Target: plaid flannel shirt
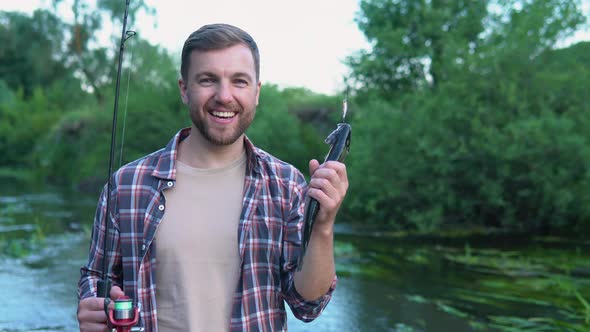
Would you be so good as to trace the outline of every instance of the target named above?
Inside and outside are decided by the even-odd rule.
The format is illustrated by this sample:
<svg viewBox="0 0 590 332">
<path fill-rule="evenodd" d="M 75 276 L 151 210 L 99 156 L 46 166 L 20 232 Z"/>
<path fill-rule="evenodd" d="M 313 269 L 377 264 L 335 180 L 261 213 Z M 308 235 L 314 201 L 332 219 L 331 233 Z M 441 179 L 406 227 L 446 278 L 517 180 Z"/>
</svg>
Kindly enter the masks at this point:
<svg viewBox="0 0 590 332">
<path fill-rule="evenodd" d="M 231 319 L 228 323 L 228 331 L 287 331 L 287 318 L 284 302 L 288 304 L 296 318 L 309 322 L 319 316 L 329 301 L 337 280 L 336 276 L 327 294 L 314 301 L 305 301 L 294 287 L 294 273 L 300 252 L 304 194 L 306 189 L 305 177 L 292 166 L 255 147 L 245 138 L 247 161 L 242 211 L 237 232 L 241 263 L 241 275 L 234 295 Z M 127 165 L 118 170 L 113 176 L 110 210 L 109 217 L 111 221 L 105 229 L 106 199 L 106 185 L 100 197 L 95 216 L 88 263 L 81 268 L 81 278 L 79 282 L 79 298 L 97 297 L 97 281 L 101 278 L 104 255 L 103 244 L 105 231 L 108 231 L 113 242 L 113 249 L 108 253 L 109 276 L 115 284 L 122 286 L 127 296 L 133 298 L 140 307 L 140 325 L 147 331 L 157 331 L 156 281 L 155 276 L 157 244 L 153 238 L 165 212 L 166 203 L 163 191 L 175 184 L 177 150 L 179 142 L 188 136 L 191 128 L 185 128 L 177 133 L 166 147 Z"/>
</svg>

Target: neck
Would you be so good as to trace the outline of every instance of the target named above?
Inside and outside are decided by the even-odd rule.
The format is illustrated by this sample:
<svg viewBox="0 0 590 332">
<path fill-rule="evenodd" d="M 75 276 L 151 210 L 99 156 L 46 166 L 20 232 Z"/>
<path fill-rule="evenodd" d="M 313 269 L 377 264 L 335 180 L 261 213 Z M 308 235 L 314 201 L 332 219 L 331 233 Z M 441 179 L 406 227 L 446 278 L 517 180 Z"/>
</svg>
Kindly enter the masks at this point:
<svg viewBox="0 0 590 332">
<path fill-rule="evenodd" d="M 192 167 L 207 169 L 224 167 L 239 158 L 243 152 L 244 148 L 244 137 L 243 135 L 233 143 L 228 145 L 217 145 L 210 142 L 203 137 L 197 128 L 193 124 L 190 135 L 180 143 L 178 150 L 178 160 Z"/>
</svg>

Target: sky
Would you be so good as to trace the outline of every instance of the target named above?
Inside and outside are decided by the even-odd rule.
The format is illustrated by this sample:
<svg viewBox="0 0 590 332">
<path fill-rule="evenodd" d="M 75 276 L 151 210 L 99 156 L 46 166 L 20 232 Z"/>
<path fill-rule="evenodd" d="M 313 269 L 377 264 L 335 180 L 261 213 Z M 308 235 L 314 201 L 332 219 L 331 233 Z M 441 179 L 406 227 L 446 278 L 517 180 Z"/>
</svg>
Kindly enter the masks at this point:
<svg viewBox="0 0 590 332">
<path fill-rule="evenodd" d="M 263 84 L 268 83 L 276 84 L 283 88 L 292 86 L 303 87 L 319 93 L 332 94 L 341 93 L 344 89 L 344 79 L 349 70 L 343 62 L 346 57 L 361 49 L 368 49 L 369 45 L 364 36 L 358 29 L 354 19 L 355 15 L 358 10 L 358 0 L 299 0 L 295 1 L 273 0 L 211 0 L 207 1 L 189 0 L 146 0 L 147 4 L 156 9 L 156 18 L 140 14 L 135 22 L 128 22 L 128 29 L 137 30 L 143 39 L 162 46 L 179 56 L 183 44 L 188 35 L 203 25 L 211 23 L 228 23 L 239 27 L 251 34 L 258 44 L 261 56 L 261 80 Z M 30 12 L 37 8 L 50 6 L 51 0 L 0 0 L 0 10 L 15 10 Z M 122 27 L 106 27 L 117 30 L 116 35 L 120 35 Z M 64 11 L 63 15 L 67 19 L 70 14 Z M 132 52 L 131 47 L 127 47 L 125 52 Z"/>
<path fill-rule="evenodd" d="M 370 49 L 370 45 L 355 23 L 354 19 L 358 10 L 358 0 L 299 0 L 295 1 L 275 0 L 145 0 L 148 5 L 156 9 L 156 16 L 139 15 L 135 22 L 128 22 L 128 29 L 137 30 L 141 37 L 155 44 L 163 46 L 179 57 L 183 42 L 192 32 L 205 24 L 222 22 L 238 26 L 251 34 L 257 42 L 261 55 L 261 79 L 263 83 L 272 83 L 284 88 L 292 86 L 304 87 L 316 92 L 328 94 L 338 94 L 344 90 L 344 80 L 348 75 L 348 69 L 344 63 L 345 58 L 362 49 Z M 15 10 L 30 12 L 39 7 L 49 7 L 52 0 L 0 0 L 0 10 Z M 579 32 L 572 38 L 564 42 L 564 45 L 580 40 L 590 40 L 590 31 L 587 25 L 584 30 Z M 110 35 L 121 36 L 121 27 L 106 25 L 104 38 L 107 42 Z M 590 0 L 582 0 L 582 11 L 590 18 Z M 62 14 L 66 20 L 71 19 L 71 13 L 63 9 Z M 131 47 L 127 47 L 126 52 L 132 52 Z M 73 0 L 62 0 L 67 4 Z"/>
</svg>

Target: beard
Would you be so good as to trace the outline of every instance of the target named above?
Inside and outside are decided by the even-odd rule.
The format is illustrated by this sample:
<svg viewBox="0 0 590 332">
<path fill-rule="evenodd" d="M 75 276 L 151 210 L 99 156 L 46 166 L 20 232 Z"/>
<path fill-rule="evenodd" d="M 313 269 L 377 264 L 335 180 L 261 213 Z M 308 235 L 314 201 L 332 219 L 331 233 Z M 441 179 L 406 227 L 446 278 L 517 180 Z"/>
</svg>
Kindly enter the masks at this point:
<svg viewBox="0 0 590 332">
<path fill-rule="evenodd" d="M 255 110 L 244 110 L 240 105 L 234 104 L 225 105 L 215 101 L 208 101 L 202 110 L 197 107 L 197 105 L 189 105 L 191 119 L 193 123 L 199 131 L 202 136 L 209 142 L 215 145 L 221 146 L 230 145 L 237 141 L 247 130 L 253 120 L 255 114 Z M 236 112 L 237 122 L 226 128 L 220 133 L 211 129 L 207 117 L 210 111 L 219 107 L 232 112 Z"/>
</svg>

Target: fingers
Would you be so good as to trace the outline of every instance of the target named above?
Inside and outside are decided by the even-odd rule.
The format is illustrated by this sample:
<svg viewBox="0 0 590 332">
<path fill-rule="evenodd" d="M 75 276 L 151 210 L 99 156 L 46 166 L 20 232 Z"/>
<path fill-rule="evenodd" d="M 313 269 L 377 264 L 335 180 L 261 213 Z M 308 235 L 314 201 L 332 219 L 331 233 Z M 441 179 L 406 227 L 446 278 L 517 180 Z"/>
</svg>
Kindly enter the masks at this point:
<svg viewBox="0 0 590 332">
<path fill-rule="evenodd" d="M 348 188 L 348 181 L 346 167 L 344 164 L 336 161 L 329 161 L 321 165 L 319 165 L 315 159 L 310 162 L 310 173 L 312 176 L 310 182 L 310 187 L 320 189 L 331 186 L 343 194 L 345 193 Z"/>
<path fill-rule="evenodd" d="M 125 294 L 119 286 L 112 286 L 109 294 L 111 299 L 115 300 L 125 295 Z"/>
<path fill-rule="evenodd" d="M 344 197 L 344 193 L 342 193 L 332 186 L 325 180 L 312 180 L 308 189 L 308 194 L 319 202 L 320 206 L 320 211 L 324 211 L 331 215 L 336 213 L 334 210 L 338 209 Z M 334 211 L 334 213 L 330 212 Z"/>
<path fill-rule="evenodd" d="M 309 174 L 313 176 L 313 175 L 315 172 L 320 166 L 319 162 L 315 159 L 311 159 L 309 163 Z"/>
<path fill-rule="evenodd" d="M 338 190 L 332 183 L 328 178 L 316 177 L 310 180 L 308 191 L 310 196 L 318 200 L 323 208 L 329 208 L 339 200 L 340 194 Z M 327 177 L 333 177 L 333 175 L 328 174 Z"/>
<path fill-rule="evenodd" d="M 329 161 L 321 165 L 315 160 L 310 161 L 310 172 L 312 175 L 309 185 L 308 190 L 309 195 L 317 200 L 320 204 L 320 214 L 324 214 L 326 218 L 331 218 L 335 217 L 336 213 L 346 194 L 348 187 L 348 182 L 346 170 L 346 166 L 342 163 L 335 161 Z"/>
<path fill-rule="evenodd" d="M 105 299 L 100 297 L 89 297 L 80 301 L 78 308 L 78 319 L 80 327 L 80 331 L 87 332 L 108 332 L 106 314 L 104 310 Z M 114 300 L 115 300 L 125 295 L 122 289 L 118 286 L 112 286 L 108 296 Z M 110 302 L 109 307 L 110 309 L 114 306 L 113 302 Z"/>
<path fill-rule="evenodd" d="M 79 305 L 79 309 L 80 311 L 84 310 L 91 311 L 100 311 L 104 312 L 104 298 L 94 297 L 90 297 L 80 301 Z"/>
<path fill-rule="evenodd" d="M 91 297 L 81 300 L 78 307 L 78 319 L 80 327 L 80 331 L 89 332 L 102 332 L 107 331 L 107 319 L 106 315 L 104 311 L 104 298 Z"/>
<path fill-rule="evenodd" d="M 338 176 L 340 180 L 347 183 L 348 181 L 347 176 L 346 165 L 340 162 L 336 161 L 328 161 L 320 165 L 317 160 L 314 159 L 309 162 L 310 175 L 313 177 L 315 173 L 318 169 L 329 169 L 335 171 Z"/>
</svg>

